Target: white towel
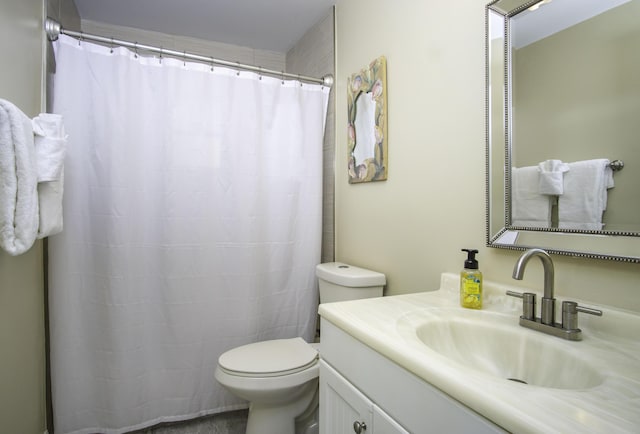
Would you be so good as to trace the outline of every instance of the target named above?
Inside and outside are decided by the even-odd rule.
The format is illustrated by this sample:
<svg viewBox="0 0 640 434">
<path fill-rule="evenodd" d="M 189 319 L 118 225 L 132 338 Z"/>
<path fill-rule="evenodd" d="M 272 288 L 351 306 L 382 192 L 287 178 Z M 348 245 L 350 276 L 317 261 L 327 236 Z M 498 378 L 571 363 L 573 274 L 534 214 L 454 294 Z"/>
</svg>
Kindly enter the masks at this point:
<svg viewBox="0 0 640 434">
<path fill-rule="evenodd" d="M 66 149 L 66 141 L 67 137 L 64 130 L 63 120 L 61 115 L 43 113 L 32 120 L 35 137 L 35 143 L 37 162 L 39 210 L 39 221 L 38 238 L 42 238 L 59 233 L 63 228 L 63 215 L 62 202 L 63 194 L 64 160 Z"/>
<path fill-rule="evenodd" d="M 562 195 L 564 190 L 564 173 L 570 170 L 569 165 L 559 160 L 547 160 L 538 164 L 538 169 L 540 174 L 539 181 L 539 191 L 541 194 L 552 195 Z"/>
<path fill-rule="evenodd" d="M 31 121 L 21 110 L 8 101 L 0 99 L 0 245 L 5 251 L 14 256 L 24 253 L 32 247 L 36 238 L 39 223 L 38 209 L 36 161 L 32 126 Z"/>
<path fill-rule="evenodd" d="M 511 208 L 513 226 L 534 227 L 539 227 L 546 228 L 550 226 L 551 216 L 551 205 L 550 196 L 539 194 L 539 174 L 538 167 L 534 166 L 529 166 L 520 168 L 512 168 L 512 175 Z"/>
<path fill-rule="evenodd" d="M 589 160 L 569 163 L 570 170 L 565 176 L 564 194 L 559 197 L 558 208 L 559 227 L 566 229 L 599 230 L 603 229 L 602 217 L 607 205 L 607 189 L 614 187 L 613 174 L 609 160 L 604 159 Z"/>
<path fill-rule="evenodd" d="M 32 120 L 33 129 L 35 136 L 35 143 L 37 164 L 38 182 L 56 181 L 60 179 L 62 172 L 66 147 L 66 136 L 61 115 L 42 113 Z"/>
</svg>

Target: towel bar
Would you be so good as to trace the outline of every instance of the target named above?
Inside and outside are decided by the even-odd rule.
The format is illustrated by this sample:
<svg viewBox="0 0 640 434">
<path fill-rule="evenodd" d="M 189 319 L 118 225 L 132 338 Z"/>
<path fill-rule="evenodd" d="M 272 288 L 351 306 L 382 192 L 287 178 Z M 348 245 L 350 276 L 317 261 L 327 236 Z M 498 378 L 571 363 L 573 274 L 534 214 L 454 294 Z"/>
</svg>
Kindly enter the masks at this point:
<svg viewBox="0 0 640 434">
<path fill-rule="evenodd" d="M 624 162 L 621 160 L 613 160 L 609 165 L 614 172 L 622 170 L 624 167 Z"/>
</svg>

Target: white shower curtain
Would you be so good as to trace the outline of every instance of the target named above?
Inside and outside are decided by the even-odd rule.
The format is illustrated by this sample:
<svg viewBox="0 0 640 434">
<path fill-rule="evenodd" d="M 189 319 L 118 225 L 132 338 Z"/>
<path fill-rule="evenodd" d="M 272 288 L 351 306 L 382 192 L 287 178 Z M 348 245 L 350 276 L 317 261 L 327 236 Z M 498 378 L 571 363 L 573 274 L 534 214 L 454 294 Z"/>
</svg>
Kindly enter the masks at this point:
<svg viewBox="0 0 640 434">
<path fill-rule="evenodd" d="M 65 170 L 64 231 L 49 240 L 49 294 L 53 407 L 56 433 L 113 433 L 247 406 L 215 383 L 214 372 L 219 354 L 233 347 L 254 341 L 299 336 L 309 340 L 314 336 L 317 301 L 315 266 L 320 261 L 322 142 L 329 89 L 320 86 L 282 80 L 172 59 L 145 58 L 123 48 L 113 49 L 62 36 L 55 44 L 57 68 L 54 81 L 53 112 L 62 114 L 69 137 Z"/>
</svg>

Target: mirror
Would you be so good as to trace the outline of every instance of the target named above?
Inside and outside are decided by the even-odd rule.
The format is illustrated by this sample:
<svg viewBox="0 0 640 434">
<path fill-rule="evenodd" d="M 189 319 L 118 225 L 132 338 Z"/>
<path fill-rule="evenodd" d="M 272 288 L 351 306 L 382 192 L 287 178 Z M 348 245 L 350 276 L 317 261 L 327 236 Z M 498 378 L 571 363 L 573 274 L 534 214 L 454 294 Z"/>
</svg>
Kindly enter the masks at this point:
<svg viewBox="0 0 640 434">
<path fill-rule="evenodd" d="M 640 204 L 637 193 L 640 183 L 640 58 L 640 0 L 495 0 L 486 6 L 487 192 L 487 246 L 519 250 L 537 247 L 557 254 L 640 263 Z M 543 222 L 516 219 L 522 204 L 522 174 L 529 170 L 539 178 L 538 164 L 558 160 L 574 169 L 560 176 L 560 186 L 566 188 L 570 173 L 575 181 L 581 163 L 604 160 L 624 162 L 624 169 L 612 173 L 613 188 L 604 188 L 604 213 L 585 206 L 585 212 L 598 215 L 602 224 L 572 226 L 564 223 L 569 195 L 562 189 L 554 195 L 545 195 Z"/>
</svg>

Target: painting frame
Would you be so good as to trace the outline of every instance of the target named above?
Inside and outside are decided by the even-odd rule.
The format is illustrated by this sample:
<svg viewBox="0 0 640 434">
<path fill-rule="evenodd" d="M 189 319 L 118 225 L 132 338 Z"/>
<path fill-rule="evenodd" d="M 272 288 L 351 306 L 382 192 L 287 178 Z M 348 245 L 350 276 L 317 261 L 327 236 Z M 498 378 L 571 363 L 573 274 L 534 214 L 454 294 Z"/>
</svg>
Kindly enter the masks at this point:
<svg viewBox="0 0 640 434">
<path fill-rule="evenodd" d="M 385 56 L 380 56 L 360 71 L 351 75 L 348 79 L 347 86 L 348 124 L 347 130 L 348 176 L 350 184 L 387 180 L 388 172 L 387 98 L 387 64 Z"/>
</svg>

